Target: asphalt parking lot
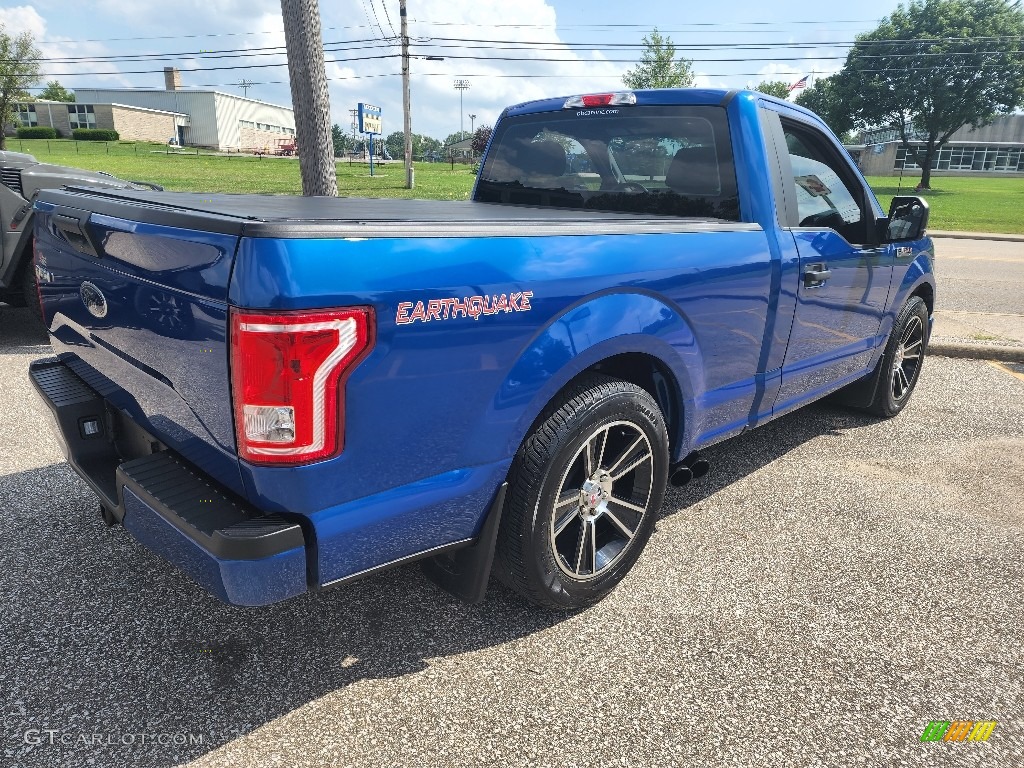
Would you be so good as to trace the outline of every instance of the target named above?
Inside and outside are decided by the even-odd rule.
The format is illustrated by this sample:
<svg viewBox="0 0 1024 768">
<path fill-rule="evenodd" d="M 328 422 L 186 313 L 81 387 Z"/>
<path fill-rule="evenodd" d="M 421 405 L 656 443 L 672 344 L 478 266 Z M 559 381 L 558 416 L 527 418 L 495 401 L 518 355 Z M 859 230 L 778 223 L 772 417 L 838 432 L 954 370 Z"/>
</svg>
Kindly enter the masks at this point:
<svg viewBox="0 0 1024 768">
<path fill-rule="evenodd" d="M 707 451 L 713 470 L 707 481 L 670 492 L 657 530 L 636 569 L 607 601 L 569 616 L 533 609 L 495 583 L 481 606 L 466 606 L 436 590 L 411 566 L 337 590 L 261 609 L 225 607 L 133 541 L 122 528 L 104 528 L 91 493 L 63 463 L 45 411 L 27 382 L 27 363 L 49 350 L 24 329 L 24 309 L 0 315 L 0 416 L 5 427 L 0 458 L 0 517 L 4 538 L 0 586 L 0 696 L 4 718 L 4 764 L 15 766 L 338 766 L 489 765 L 602 766 L 1024 766 L 1024 595 L 1024 379 L 986 362 L 930 358 L 910 408 L 895 420 L 883 422 L 828 405 L 813 406 Z M 998 720 L 987 743 L 922 743 L 919 736 L 931 720 Z"/>
</svg>

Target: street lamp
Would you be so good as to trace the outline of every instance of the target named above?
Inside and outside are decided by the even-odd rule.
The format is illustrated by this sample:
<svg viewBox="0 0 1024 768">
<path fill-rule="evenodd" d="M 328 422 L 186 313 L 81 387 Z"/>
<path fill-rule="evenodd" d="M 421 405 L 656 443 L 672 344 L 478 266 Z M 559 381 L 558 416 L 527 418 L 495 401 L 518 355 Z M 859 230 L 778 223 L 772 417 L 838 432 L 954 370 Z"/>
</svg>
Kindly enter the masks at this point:
<svg viewBox="0 0 1024 768">
<path fill-rule="evenodd" d="M 469 81 L 465 79 L 456 79 L 454 82 L 454 88 L 458 90 L 460 94 L 460 136 L 464 131 L 463 108 L 463 93 L 471 87 L 471 85 Z"/>
<path fill-rule="evenodd" d="M 471 133 L 474 133 L 475 120 L 477 116 L 477 115 L 473 114 L 469 114 L 468 117 L 470 118 L 471 122 Z"/>
</svg>

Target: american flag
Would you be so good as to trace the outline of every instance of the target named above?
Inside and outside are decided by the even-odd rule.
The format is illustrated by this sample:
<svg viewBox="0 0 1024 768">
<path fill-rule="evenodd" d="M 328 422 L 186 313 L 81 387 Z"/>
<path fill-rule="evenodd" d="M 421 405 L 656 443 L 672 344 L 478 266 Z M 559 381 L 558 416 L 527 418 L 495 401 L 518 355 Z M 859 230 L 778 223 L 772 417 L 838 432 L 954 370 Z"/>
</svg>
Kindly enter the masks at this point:
<svg viewBox="0 0 1024 768">
<path fill-rule="evenodd" d="M 789 90 L 791 94 L 793 91 L 802 89 L 806 87 L 809 76 L 804 76 L 790 87 Z"/>
</svg>

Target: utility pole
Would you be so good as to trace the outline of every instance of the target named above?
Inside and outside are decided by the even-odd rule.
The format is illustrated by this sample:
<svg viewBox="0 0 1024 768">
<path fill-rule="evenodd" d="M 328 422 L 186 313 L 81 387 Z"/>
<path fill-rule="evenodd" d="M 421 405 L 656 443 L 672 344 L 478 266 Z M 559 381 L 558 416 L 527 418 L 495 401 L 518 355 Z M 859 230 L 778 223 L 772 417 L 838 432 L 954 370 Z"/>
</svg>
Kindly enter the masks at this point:
<svg viewBox="0 0 1024 768">
<path fill-rule="evenodd" d="M 255 85 L 250 81 L 243 79 L 237 84 L 243 91 L 243 96 L 247 98 L 248 89 Z"/>
<path fill-rule="evenodd" d="M 400 28 L 402 52 L 403 119 L 406 189 L 414 189 L 414 173 L 412 159 L 411 95 L 410 88 L 410 66 L 409 45 L 406 0 L 400 0 Z"/>
<path fill-rule="evenodd" d="M 469 81 L 464 79 L 456 79 L 454 82 L 454 88 L 458 90 L 460 95 L 460 137 L 464 132 L 463 98 L 464 91 L 469 89 L 471 85 Z"/>
<path fill-rule="evenodd" d="M 337 178 L 331 138 L 330 109 L 324 59 L 321 26 L 317 0 L 281 0 L 281 4 L 287 51 L 289 78 L 294 112 L 296 117 L 296 134 L 303 195 L 337 196 Z"/>
</svg>

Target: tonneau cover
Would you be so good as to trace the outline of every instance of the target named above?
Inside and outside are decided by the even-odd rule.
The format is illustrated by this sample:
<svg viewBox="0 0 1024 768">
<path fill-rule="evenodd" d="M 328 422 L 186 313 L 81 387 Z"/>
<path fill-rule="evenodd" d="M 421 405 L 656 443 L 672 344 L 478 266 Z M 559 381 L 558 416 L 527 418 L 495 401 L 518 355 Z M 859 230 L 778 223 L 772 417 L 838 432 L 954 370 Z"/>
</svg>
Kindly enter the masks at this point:
<svg viewBox="0 0 1024 768">
<path fill-rule="evenodd" d="M 579 234 L 628 234 L 718 230 L 759 229 L 757 225 L 743 224 L 721 220 L 508 205 L 467 201 L 447 201 L 270 195 L 250 195 L 130 190 L 112 190 L 83 187 L 70 187 L 60 190 L 47 190 L 40 195 L 43 201 L 90 210 L 96 213 L 155 224 L 250 237 L 308 238 L 313 237 L 417 237 L 558 235 Z"/>
</svg>

